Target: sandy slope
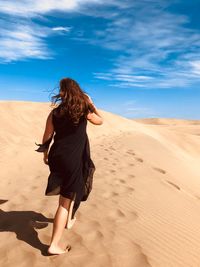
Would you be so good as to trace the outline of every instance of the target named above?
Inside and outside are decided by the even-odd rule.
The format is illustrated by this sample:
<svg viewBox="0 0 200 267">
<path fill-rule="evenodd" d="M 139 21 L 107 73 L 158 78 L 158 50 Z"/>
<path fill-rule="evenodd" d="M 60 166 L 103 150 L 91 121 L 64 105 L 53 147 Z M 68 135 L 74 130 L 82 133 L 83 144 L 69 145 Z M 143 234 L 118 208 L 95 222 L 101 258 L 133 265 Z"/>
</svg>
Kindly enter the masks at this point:
<svg viewBox="0 0 200 267">
<path fill-rule="evenodd" d="M 1 210 L 0 221 L 1 236 L 0 249 L 0 266 L 37 266 L 116 267 L 144 267 L 148 266 L 157 267 L 200 267 L 200 261 L 200 150 L 200 124 L 187 121 L 180 121 L 174 125 L 170 122 L 148 124 L 141 121 L 131 120 L 103 111 L 104 125 L 96 126 L 88 123 L 88 135 L 90 139 L 91 154 L 97 168 L 94 178 L 93 189 L 87 202 L 82 202 L 77 214 L 77 221 L 73 229 L 65 231 L 61 245 L 72 244 L 72 249 L 69 254 L 49 257 L 42 254 L 49 242 L 52 228 L 52 221 L 57 205 L 57 196 L 49 197 L 44 196 L 44 191 L 48 174 L 48 167 L 42 163 L 42 154 L 36 153 L 34 142 L 40 142 L 44 129 L 46 117 L 50 109 L 48 103 L 14 102 L 8 102 L 0 101 L 1 134 L 0 138 L 1 186 L 0 206 Z"/>
<path fill-rule="evenodd" d="M 147 124 L 158 125 L 183 125 L 200 125 L 200 120 L 186 120 L 182 119 L 166 118 L 146 118 L 144 119 L 132 119 L 135 121 Z"/>
</svg>

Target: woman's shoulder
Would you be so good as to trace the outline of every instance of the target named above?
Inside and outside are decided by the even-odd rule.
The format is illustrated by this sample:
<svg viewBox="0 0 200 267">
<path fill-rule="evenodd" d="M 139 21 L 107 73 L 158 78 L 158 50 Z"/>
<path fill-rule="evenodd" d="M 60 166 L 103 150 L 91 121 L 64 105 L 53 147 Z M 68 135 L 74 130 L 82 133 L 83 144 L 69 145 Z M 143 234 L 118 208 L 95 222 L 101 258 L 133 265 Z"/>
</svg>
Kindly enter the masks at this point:
<svg viewBox="0 0 200 267">
<path fill-rule="evenodd" d="M 52 112 L 52 116 L 55 117 L 59 117 L 61 114 L 60 109 L 60 105 L 59 105 L 55 107 L 53 107 L 53 108 L 51 112 Z"/>
<path fill-rule="evenodd" d="M 60 109 L 60 105 L 55 105 L 53 106 L 52 107 L 52 111 L 53 113 L 59 110 Z"/>
</svg>

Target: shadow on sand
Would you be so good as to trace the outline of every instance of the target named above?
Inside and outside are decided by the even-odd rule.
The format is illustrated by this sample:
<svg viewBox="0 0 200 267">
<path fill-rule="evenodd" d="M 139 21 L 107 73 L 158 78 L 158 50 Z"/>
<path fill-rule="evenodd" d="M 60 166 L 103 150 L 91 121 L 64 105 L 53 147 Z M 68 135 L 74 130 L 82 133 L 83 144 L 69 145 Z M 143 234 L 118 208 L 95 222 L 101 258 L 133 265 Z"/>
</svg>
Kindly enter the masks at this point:
<svg viewBox="0 0 200 267">
<path fill-rule="evenodd" d="M 47 227 L 49 222 L 53 223 L 53 219 L 50 219 L 41 214 L 34 211 L 5 211 L 1 209 L 0 210 L 0 231 L 3 232 L 12 232 L 16 233 L 16 236 L 18 239 L 23 241 L 35 248 L 39 250 L 40 250 L 42 255 L 46 256 L 48 255 L 47 248 L 48 250 L 48 245 L 44 244 L 39 240 L 37 231 L 34 229 L 41 229 Z M 0 200 L 0 205 L 8 201 L 6 200 Z"/>
</svg>

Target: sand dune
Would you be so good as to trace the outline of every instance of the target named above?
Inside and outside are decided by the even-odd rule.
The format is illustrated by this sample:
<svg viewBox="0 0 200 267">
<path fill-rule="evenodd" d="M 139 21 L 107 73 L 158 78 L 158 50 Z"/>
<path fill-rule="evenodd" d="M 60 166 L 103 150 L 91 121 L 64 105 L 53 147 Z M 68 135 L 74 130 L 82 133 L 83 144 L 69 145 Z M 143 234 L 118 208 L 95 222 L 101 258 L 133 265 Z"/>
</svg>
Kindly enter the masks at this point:
<svg viewBox="0 0 200 267">
<path fill-rule="evenodd" d="M 82 203 L 77 213 L 77 221 L 73 229 L 65 231 L 62 241 L 62 245 L 71 244 L 72 250 L 64 255 L 49 257 L 43 253 L 50 241 L 52 226 L 52 221 L 57 205 L 58 196 L 48 197 L 44 196 L 48 173 L 48 167 L 42 163 L 42 154 L 35 152 L 36 147 L 34 143 L 41 141 L 47 115 L 50 110 L 49 103 L 15 102 L 0 101 L 1 112 L 0 114 L 1 124 L 0 148 L 1 176 L 0 217 L 1 240 L 0 247 L 1 254 L 0 266 L 40 267 L 45 266 L 104 267 L 200 267 L 200 164 L 200 124 L 195 121 L 158 119 L 153 121 L 132 120 L 101 110 L 104 120 L 104 125 L 94 126 L 88 122 L 88 135 L 90 140 L 91 154 L 96 166 L 93 189 L 87 201 Z"/>
<path fill-rule="evenodd" d="M 147 118 L 143 119 L 132 119 L 135 121 L 147 124 L 162 125 L 200 125 L 200 120 L 186 120 L 182 119 L 166 118 Z"/>
</svg>

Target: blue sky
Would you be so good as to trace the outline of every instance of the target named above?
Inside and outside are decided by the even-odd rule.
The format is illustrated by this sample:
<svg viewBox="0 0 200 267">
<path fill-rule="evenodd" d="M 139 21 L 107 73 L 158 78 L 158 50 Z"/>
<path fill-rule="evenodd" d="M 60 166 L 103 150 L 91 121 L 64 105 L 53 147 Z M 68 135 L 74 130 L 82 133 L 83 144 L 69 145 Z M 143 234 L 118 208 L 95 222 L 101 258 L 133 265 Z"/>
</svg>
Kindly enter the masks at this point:
<svg viewBox="0 0 200 267">
<path fill-rule="evenodd" d="M 12 0 L 0 0 L 0 99 L 7 100 L 50 101 L 50 91 L 58 86 L 59 80 L 64 77 L 70 77 L 78 81 L 82 89 L 90 95 L 98 108 L 103 109 L 130 118 L 166 117 L 171 118 L 200 119 L 200 26 L 200 17 L 198 13 L 200 6 L 200 0 L 187 1 L 183 0 L 126 0 L 122 1 L 116 0 L 107 1 L 103 0 L 37 0 L 33 1 L 27 0 L 16 1 Z"/>
</svg>

